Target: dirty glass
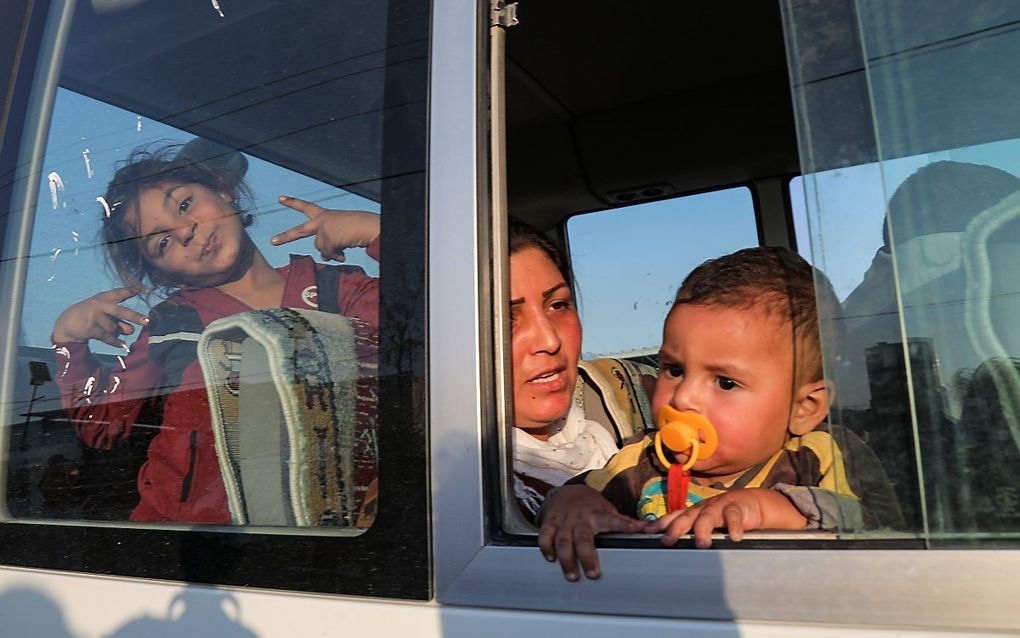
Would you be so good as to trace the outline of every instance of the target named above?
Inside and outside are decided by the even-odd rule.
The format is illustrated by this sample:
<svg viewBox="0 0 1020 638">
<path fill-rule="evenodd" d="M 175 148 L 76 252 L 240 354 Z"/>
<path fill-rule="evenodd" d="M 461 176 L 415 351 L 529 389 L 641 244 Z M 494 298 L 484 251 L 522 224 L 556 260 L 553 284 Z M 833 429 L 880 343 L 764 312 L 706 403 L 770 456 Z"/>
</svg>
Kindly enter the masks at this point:
<svg viewBox="0 0 1020 638">
<path fill-rule="evenodd" d="M 382 501 L 380 423 L 388 417 L 423 435 L 420 385 L 424 366 L 424 90 L 426 43 L 417 24 L 388 25 L 386 5 L 258 2 L 229 6 L 214 3 L 94 2 L 53 7 L 71 18 L 52 102 L 40 90 L 36 103 L 42 142 L 22 149 L 3 258 L 17 347 L 7 347 L 3 431 L 3 518 L 21 521 L 105 521 L 313 528 L 319 533 L 356 537 L 373 525 Z M 302 238 L 283 244 L 270 238 L 297 227 Z M 391 242 L 390 265 L 380 267 L 380 246 Z M 423 469 L 423 458 L 399 461 Z M 352 218 L 368 230 L 351 232 Z M 289 34 L 266 41 L 266 32 Z"/>
</svg>

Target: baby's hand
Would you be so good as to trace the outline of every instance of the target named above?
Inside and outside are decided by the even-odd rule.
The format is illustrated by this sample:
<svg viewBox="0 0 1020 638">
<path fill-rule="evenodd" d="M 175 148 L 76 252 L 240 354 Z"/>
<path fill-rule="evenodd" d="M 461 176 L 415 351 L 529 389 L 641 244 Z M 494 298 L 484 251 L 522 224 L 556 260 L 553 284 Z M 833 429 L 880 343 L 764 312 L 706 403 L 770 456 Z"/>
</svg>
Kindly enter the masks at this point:
<svg viewBox="0 0 1020 638">
<path fill-rule="evenodd" d="M 137 291 L 131 288 L 123 287 L 99 293 L 67 308 L 58 318 L 54 326 L 53 339 L 57 342 L 77 342 L 86 343 L 91 339 L 96 339 L 115 347 L 123 348 L 126 344 L 118 338 L 123 334 L 132 334 L 135 329 L 130 323 L 144 325 L 148 323 L 148 318 L 137 312 L 124 307 L 119 304 L 136 295 Z"/>
<path fill-rule="evenodd" d="M 380 231 L 380 216 L 367 211 L 325 209 L 313 203 L 301 199 L 281 196 L 279 200 L 281 204 L 301 212 L 310 219 L 273 237 L 271 241 L 272 245 L 279 245 L 306 237 L 315 236 L 315 246 L 320 252 L 324 260 L 334 260 L 340 262 L 345 260 L 344 250 L 348 248 L 369 246 L 378 236 Z"/>
<path fill-rule="evenodd" d="M 594 541 L 597 534 L 606 532 L 635 533 L 641 526 L 641 522 L 621 514 L 597 491 L 585 485 L 566 485 L 555 490 L 545 501 L 539 533 L 539 547 L 545 559 L 551 562 L 558 559 L 565 578 L 571 581 L 578 581 L 577 565 L 578 559 L 586 576 L 591 580 L 600 577 L 600 568 Z"/>
<path fill-rule="evenodd" d="M 740 541 L 745 531 L 757 529 L 803 529 L 807 520 L 786 496 L 778 492 L 761 488 L 737 489 L 701 502 L 691 508 L 673 512 L 657 520 L 646 523 L 642 532 L 647 533 L 663 533 L 662 543 L 667 546 L 674 546 L 681 535 L 692 532 L 695 538 L 696 546 L 700 548 L 711 547 L 711 535 L 714 529 L 726 528 L 732 541 Z"/>
</svg>

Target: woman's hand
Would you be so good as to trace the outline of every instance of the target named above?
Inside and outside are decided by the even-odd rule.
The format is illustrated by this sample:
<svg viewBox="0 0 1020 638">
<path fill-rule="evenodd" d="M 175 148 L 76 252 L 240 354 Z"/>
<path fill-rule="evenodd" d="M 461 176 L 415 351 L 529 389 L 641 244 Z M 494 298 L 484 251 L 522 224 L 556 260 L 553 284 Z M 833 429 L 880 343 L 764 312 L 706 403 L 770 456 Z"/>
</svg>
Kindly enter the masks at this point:
<svg viewBox="0 0 1020 638">
<path fill-rule="evenodd" d="M 578 560 L 588 579 L 597 579 L 601 574 L 595 543 L 595 535 L 606 532 L 636 533 L 641 526 L 641 522 L 619 513 L 611 503 L 595 490 L 585 485 L 565 485 L 551 492 L 543 505 L 538 539 L 541 552 L 547 561 L 558 561 L 566 579 L 572 581 L 578 581 L 577 565 Z"/>
<path fill-rule="evenodd" d="M 77 342 L 86 343 L 92 338 L 119 348 L 125 347 L 124 343 L 119 337 L 124 334 L 132 334 L 135 330 L 133 324 L 146 325 L 149 320 L 143 315 L 119 304 L 136 295 L 137 291 L 131 288 L 123 287 L 101 292 L 69 307 L 58 318 L 54 326 L 53 340 L 57 342 Z"/>
<path fill-rule="evenodd" d="M 663 545 L 674 546 L 680 536 L 689 532 L 693 533 L 697 548 L 707 548 L 711 546 L 711 535 L 714 529 L 726 528 L 732 541 L 740 541 L 745 531 L 757 529 L 803 529 L 807 523 L 806 519 L 786 496 L 778 492 L 762 488 L 736 489 L 715 497 L 707 499 L 688 509 L 672 512 L 657 520 L 646 523 L 642 532 L 647 533 L 663 533 L 662 540 Z"/>
<path fill-rule="evenodd" d="M 279 245 L 306 237 L 315 236 L 315 246 L 320 252 L 324 260 L 334 260 L 340 262 L 345 260 L 344 249 L 355 247 L 366 247 L 376 239 L 380 232 L 380 218 L 378 214 L 364 211 L 326 209 L 308 201 L 296 198 L 280 196 L 280 203 L 302 213 L 308 217 L 307 221 L 277 235 L 270 240 L 273 245 Z"/>
</svg>

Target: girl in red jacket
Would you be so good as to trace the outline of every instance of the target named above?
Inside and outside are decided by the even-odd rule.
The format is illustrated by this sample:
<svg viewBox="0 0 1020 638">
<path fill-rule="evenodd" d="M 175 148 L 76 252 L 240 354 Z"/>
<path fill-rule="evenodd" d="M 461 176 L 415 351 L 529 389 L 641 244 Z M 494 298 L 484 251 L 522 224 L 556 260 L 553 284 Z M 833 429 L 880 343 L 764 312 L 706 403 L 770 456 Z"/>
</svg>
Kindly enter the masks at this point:
<svg viewBox="0 0 1020 638">
<path fill-rule="evenodd" d="M 152 441 L 138 478 L 139 502 L 132 513 L 131 520 L 229 524 L 230 518 L 212 436 L 208 399 L 195 347 L 200 333 L 211 321 L 247 310 L 278 307 L 317 308 L 319 300 L 328 300 L 329 310 L 378 326 L 378 281 L 355 266 L 344 266 L 334 278 L 316 278 L 324 267 L 306 256 L 292 256 L 288 266 L 272 268 L 245 230 L 252 220 L 241 204 L 251 196 L 238 171 L 194 160 L 174 146 L 154 151 L 137 149 L 116 172 L 104 198 L 102 235 L 110 263 L 123 285 L 70 306 L 55 322 L 53 338 L 63 403 L 84 442 L 93 447 L 109 449 L 133 433 L 142 414 L 161 414 L 158 433 Z M 368 212 L 325 209 L 301 199 L 281 197 L 279 203 L 304 213 L 309 220 L 272 238 L 274 246 L 312 235 L 323 258 L 343 261 L 344 248 L 363 247 L 378 260 L 379 216 Z M 123 362 L 111 369 L 101 365 L 88 349 L 88 341 L 93 338 L 117 347 L 126 347 L 120 336 L 134 333 L 137 324 L 142 330 Z M 156 290 L 166 297 L 145 316 L 119 304 L 132 296 Z M 317 281 L 329 281 L 329 290 L 318 291 Z"/>
</svg>

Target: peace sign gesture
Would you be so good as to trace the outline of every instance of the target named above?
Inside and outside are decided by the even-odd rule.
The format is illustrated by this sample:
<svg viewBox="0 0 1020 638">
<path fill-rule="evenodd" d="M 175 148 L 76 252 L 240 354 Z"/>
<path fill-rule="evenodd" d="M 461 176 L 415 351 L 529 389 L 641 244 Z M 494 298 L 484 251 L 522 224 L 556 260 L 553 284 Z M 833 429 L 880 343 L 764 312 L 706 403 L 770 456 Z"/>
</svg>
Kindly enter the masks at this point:
<svg viewBox="0 0 1020 638">
<path fill-rule="evenodd" d="M 148 324 L 149 319 L 140 313 L 120 305 L 123 302 L 138 294 L 137 290 L 127 287 L 121 287 L 99 293 L 67 308 L 56 321 L 53 332 L 53 339 L 57 342 L 75 342 L 86 343 L 92 338 L 122 349 L 125 345 L 119 336 L 132 333 L 136 330 L 132 324 L 144 325 Z"/>
<path fill-rule="evenodd" d="M 308 220 L 281 233 L 274 236 L 271 240 L 272 245 L 279 245 L 306 237 L 315 236 L 315 246 L 320 252 L 324 260 L 334 260 L 340 262 L 345 260 L 344 250 L 348 248 L 369 246 L 378 236 L 380 231 L 380 220 L 379 215 L 367 211 L 326 209 L 308 201 L 296 198 L 281 196 L 279 200 L 281 204 L 305 214 Z"/>
</svg>

